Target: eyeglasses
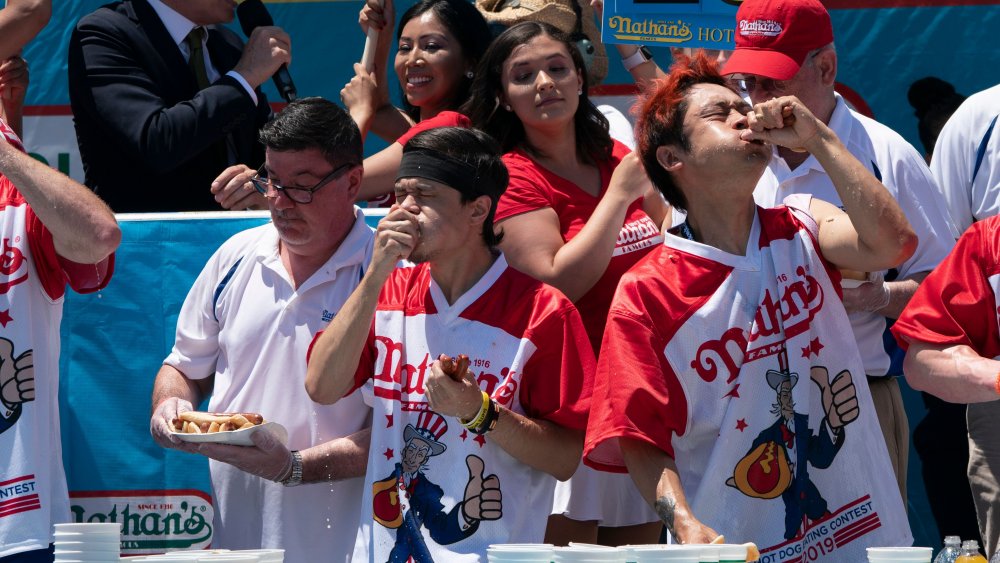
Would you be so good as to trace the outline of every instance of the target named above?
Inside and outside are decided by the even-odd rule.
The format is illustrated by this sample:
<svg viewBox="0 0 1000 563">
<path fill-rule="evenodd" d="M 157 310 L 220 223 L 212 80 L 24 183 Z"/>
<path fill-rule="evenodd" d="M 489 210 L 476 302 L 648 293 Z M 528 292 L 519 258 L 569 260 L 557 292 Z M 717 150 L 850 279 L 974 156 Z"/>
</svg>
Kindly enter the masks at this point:
<svg viewBox="0 0 1000 563">
<path fill-rule="evenodd" d="M 299 188 L 282 186 L 269 179 L 264 165 L 261 166 L 250 180 L 257 192 L 268 198 L 276 198 L 282 191 L 291 201 L 302 204 L 309 204 L 313 198 L 313 194 L 325 185 L 356 165 L 352 163 L 345 163 L 335 169 L 310 188 Z M 268 195 L 272 188 L 274 190 L 273 194 Z"/>
<path fill-rule="evenodd" d="M 786 90 L 790 81 L 786 80 L 779 80 L 751 75 L 730 79 L 730 83 L 742 93 L 747 94 L 751 94 L 758 87 L 767 92 L 782 93 Z"/>
<path fill-rule="evenodd" d="M 765 91 L 780 94 L 786 92 L 792 79 L 786 80 L 777 80 L 753 75 L 730 78 L 730 84 L 744 94 L 750 95 L 755 89 L 759 87 Z M 804 67 L 821 52 L 826 48 L 822 47 L 812 51 L 807 54 L 800 67 Z"/>
</svg>

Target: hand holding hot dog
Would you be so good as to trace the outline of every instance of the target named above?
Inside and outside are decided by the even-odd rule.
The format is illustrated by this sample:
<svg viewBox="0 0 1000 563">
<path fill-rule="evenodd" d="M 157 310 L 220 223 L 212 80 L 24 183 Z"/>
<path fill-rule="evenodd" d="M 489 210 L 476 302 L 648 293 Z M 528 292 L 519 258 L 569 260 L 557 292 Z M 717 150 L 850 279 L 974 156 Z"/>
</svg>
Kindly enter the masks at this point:
<svg viewBox="0 0 1000 563">
<path fill-rule="evenodd" d="M 192 411 L 193 407 L 190 401 L 176 397 L 171 397 L 162 401 L 156 408 L 151 418 L 150 425 L 150 432 L 155 441 L 163 447 L 177 449 L 189 452 L 197 451 L 195 445 L 183 442 L 172 433 L 175 431 L 173 422 L 181 413 Z"/>
<path fill-rule="evenodd" d="M 431 365 L 431 372 L 425 384 L 426 395 L 432 409 L 440 414 L 458 417 L 464 420 L 470 420 L 475 418 L 483 404 L 482 393 L 477 382 L 468 367 L 469 361 L 467 356 L 460 356 L 457 361 L 443 354 Z M 445 368 L 451 370 L 450 374 Z"/>
</svg>

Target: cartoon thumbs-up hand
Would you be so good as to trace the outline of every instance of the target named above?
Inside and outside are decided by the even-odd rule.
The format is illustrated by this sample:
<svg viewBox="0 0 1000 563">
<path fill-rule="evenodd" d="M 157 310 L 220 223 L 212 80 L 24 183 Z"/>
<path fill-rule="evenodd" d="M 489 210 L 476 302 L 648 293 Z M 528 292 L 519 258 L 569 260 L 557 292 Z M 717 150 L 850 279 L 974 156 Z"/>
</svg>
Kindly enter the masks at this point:
<svg viewBox="0 0 1000 563">
<path fill-rule="evenodd" d="M 857 399 L 856 391 L 851 374 L 846 370 L 839 373 L 833 380 L 829 382 L 828 369 L 818 366 L 811 368 L 811 378 L 820 388 L 823 407 L 830 428 L 836 432 L 857 418 L 859 413 L 859 405 Z"/>
<path fill-rule="evenodd" d="M 469 475 L 469 480 L 465 490 L 464 502 L 462 507 L 464 516 L 470 521 L 489 520 L 496 520 L 502 517 L 502 496 L 500 488 L 499 478 L 494 474 L 484 477 L 484 461 L 476 455 L 469 455 L 466 459 Z"/>
<path fill-rule="evenodd" d="M 33 355 L 31 349 L 14 358 L 14 345 L 10 340 L 0 337 L 0 398 L 9 407 L 13 407 L 22 403 L 34 400 L 35 396 L 35 388 L 33 368 Z"/>
</svg>

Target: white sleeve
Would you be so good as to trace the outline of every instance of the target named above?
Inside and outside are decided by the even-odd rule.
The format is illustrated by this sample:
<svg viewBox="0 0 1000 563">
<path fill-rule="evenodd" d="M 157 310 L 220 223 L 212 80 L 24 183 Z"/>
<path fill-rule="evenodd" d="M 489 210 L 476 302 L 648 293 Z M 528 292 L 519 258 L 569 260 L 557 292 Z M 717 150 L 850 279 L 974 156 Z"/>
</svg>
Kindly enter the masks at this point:
<svg viewBox="0 0 1000 563">
<path fill-rule="evenodd" d="M 218 338 L 220 327 L 213 310 L 213 295 L 219 279 L 217 273 L 219 261 L 218 251 L 202 270 L 186 297 L 178 316 L 174 347 L 163 363 L 178 369 L 190 379 L 202 379 L 214 374 L 219 352 Z"/>
<path fill-rule="evenodd" d="M 995 114 L 990 118 L 982 120 L 991 126 L 973 139 L 976 146 L 972 159 L 975 163 L 979 163 L 979 168 L 974 170 L 974 177 L 971 182 L 971 208 L 973 216 L 977 221 L 1000 214 L 1000 115 Z"/>
<path fill-rule="evenodd" d="M 971 175 L 974 164 L 976 148 L 971 138 L 971 132 L 960 108 L 946 124 L 940 133 L 935 145 L 930 166 L 931 171 L 939 189 L 945 199 L 946 207 L 956 229 L 953 235 L 956 239 L 973 223 L 971 189 Z"/>
<path fill-rule="evenodd" d="M 258 228 L 236 234 L 219 248 L 208 261 L 186 296 L 178 317 L 174 347 L 163 363 L 174 367 L 191 379 L 202 379 L 215 374 L 217 360 L 220 353 L 219 337 L 221 324 L 215 315 L 216 291 L 222 281 L 248 250 L 248 242 L 253 241 Z M 253 260 L 249 257 L 243 260 Z"/>
<path fill-rule="evenodd" d="M 609 133 L 612 138 L 623 144 L 633 151 L 636 147 L 633 125 L 624 114 L 615 107 L 607 104 L 600 104 L 598 108 L 609 122 Z"/>
<path fill-rule="evenodd" d="M 955 228 L 950 216 L 945 210 L 943 198 L 924 160 L 911 145 L 907 144 L 895 155 L 892 164 L 892 178 L 885 179 L 894 183 L 898 203 L 918 237 L 918 245 L 915 253 L 898 268 L 900 279 L 916 273 L 931 271 L 948 255 L 955 243 Z"/>
</svg>

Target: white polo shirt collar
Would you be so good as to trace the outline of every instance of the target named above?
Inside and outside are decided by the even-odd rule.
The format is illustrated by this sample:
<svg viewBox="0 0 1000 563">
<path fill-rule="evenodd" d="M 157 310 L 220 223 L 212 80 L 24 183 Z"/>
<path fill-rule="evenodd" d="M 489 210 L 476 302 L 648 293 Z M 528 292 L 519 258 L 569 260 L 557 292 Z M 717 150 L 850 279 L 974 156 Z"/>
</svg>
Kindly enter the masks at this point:
<svg viewBox="0 0 1000 563">
<path fill-rule="evenodd" d="M 362 209 L 354 206 L 355 218 L 351 230 L 337 249 L 324 265 L 296 289 L 296 294 L 301 294 L 321 284 L 336 280 L 338 272 L 346 268 L 353 272 L 353 267 L 361 264 L 364 270 L 365 260 L 369 259 L 374 232 L 367 224 Z M 271 229 L 269 233 L 260 239 L 255 255 L 262 265 L 276 272 L 290 282 L 288 275 L 278 252 L 279 240 L 277 229 Z"/>
</svg>

